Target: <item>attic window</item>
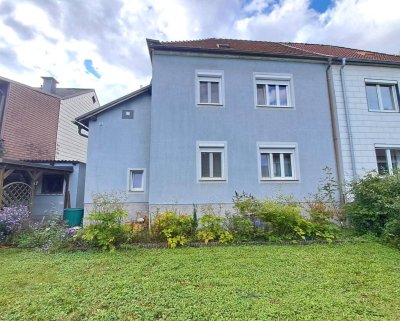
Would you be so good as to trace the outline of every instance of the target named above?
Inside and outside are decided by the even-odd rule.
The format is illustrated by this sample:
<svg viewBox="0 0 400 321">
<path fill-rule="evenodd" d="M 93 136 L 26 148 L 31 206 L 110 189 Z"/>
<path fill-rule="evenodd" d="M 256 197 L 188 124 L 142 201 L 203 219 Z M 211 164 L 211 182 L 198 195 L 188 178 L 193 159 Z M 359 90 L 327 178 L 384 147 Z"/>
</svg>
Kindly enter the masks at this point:
<svg viewBox="0 0 400 321">
<path fill-rule="evenodd" d="M 96 103 L 96 100 L 95 96 L 92 96 L 92 102 L 95 103 Z"/>
<path fill-rule="evenodd" d="M 230 48 L 230 44 L 217 44 L 217 47 L 220 48 Z"/>
<path fill-rule="evenodd" d="M 356 53 L 363 56 L 370 56 L 374 54 L 370 52 L 361 51 L 357 51 Z"/>
</svg>

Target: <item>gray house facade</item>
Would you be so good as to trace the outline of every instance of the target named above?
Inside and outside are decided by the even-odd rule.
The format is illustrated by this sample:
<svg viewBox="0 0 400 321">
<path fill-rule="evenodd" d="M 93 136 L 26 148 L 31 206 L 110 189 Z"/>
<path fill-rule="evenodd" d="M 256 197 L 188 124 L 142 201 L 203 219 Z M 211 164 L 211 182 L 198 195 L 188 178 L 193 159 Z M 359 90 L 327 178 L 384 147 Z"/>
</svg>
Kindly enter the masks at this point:
<svg viewBox="0 0 400 321">
<path fill-rule="evenodd" d="M 77 118 L 79 129 L 89 131 L 85 194 L 85 207 L 90 210 L 93 193 L 119 192 L 123 194 L 131 217 L 171 208 L 190 214 L 194 205 L 216 205 L 231 209 L 233 193 L 244 191 L 262 199 L 282 194 L 294 196 L 299 201 L 316 191 L 325 167 L 330 167 L 336 176 L 336 163 L 326 72 L 328 64 L 326 57 L 317 56 L 277 43 L 209 39 L 197 42 L 165 43 L 147 40 L 152 61 L 152 81 L 150 85 Z"/>
</svg>

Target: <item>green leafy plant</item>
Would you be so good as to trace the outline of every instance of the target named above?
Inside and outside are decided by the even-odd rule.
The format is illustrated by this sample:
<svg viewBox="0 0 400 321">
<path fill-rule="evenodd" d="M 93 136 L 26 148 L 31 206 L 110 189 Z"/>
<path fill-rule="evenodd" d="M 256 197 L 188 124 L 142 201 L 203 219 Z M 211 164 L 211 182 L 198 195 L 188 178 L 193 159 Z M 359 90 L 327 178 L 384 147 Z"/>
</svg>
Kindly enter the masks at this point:
<svg viewBox="0 0 400 321">
<path fill-rule="evenodd" d="M 250 217 L 239 215 L 234 215 L 226 217 L 225 224 L 228 230 L 233 236 L 234 240 L 242 242 L 255 240 L 256 236 L 256 230 L 253 222 Z"/>
<path fill-rule="evenodd" d="M 233 237 L 231 233 L 223 227 L 224 217 L 218 217 L 214 215 L 210 214 L 206 214 L 201 217 L 199 221 L 200 227 L 196 235 L 198 239 L 208 245 L 208 242 L 213 240 L 218 241 L 221 243 L 226 243 L 232 241 Z"/>
<path fill-rule="evenodd" d="M 345 214 L 351 225 L 358 231 L 362 233 L 371 232 L 380 237 L 385 231 L 387 225 L 391 229 L 392 224 L 388 224 L 393 220 L 400 220 L 400 175 L 398 171 L 391 175 L 380 175 L 376 172 L 371 172 L 363 177 L 350 183 L 350 190 L 352 197 L 352 201 L 345 205 Z"/>
<path fill-rule="evenodd" d="M 336 180 L 334 176 L 331 168 L 327 167 L 323 169 L 325 174 L 323 178 L 319 184 L 317 193 L 305 199 L 305 204 L 304 208 L 309 215 L 311 220 L 319 224 L 330 224 L 334 220 L 342 222 L 343 209 L 339 201 L 339 185 Z"/>
<path fill-rule="evenodd" d="M 31 224 L 21 233 L 15 236 L 13 240 L 14 245 L 21 248 L 32 248 L 48 252 L 53 252 L 63 249 L 73 248 L 74 244 L 73 235 L 72 235 L 62 219 L 58 217 L 54 217 L 44 222 Z"/>
<path fill-rule="evenodd" d="M 158 240 L 162 241 L 166 241 L 171 248 L 174 248 L 179 245 L 185 245 L 191 238 L 194 232 L 193 227 L 193 218 L 187 215 L 179 215 L 173 211 L 167 211 L 158 215 L 155 219 L 152 229 L 153 236 Z"/>
<path fill-rule="evenodd" d="M 240 195 L 239 193 L 235 191 L 235 194 L 233 198 L 234 208 L 240 213 L 238 214 L 249 216 L 255 215 L 258 211 L 260 206 L 260 202 L 252 195 L 248 193 L 242 192 Z"/>
<path fill-rule="evenodd" d="M 127 212 L 123 207 L 121 198 L 116 194 L 109 194 L 97 194 L 93 195 L 93 204 L 94 202 L 93 210 L 87 218 L 91 223 L 83 229 L 80 234 L 82 238 L 91 244 L 92 246 L 111 251 L 115 250 L 116 246 L 125 241 L 127 229 L 123 224 L 123 219 L 127 217 Z"/>
<path fill-rule="evenodd" d="M 278 237 L 284 240 L 294 240 L 323 239 L 330 241 L 337 237 L 338 232 L 338 228 L 333 224 L 314 222 L 301 215 L 301 209 L 298 205 L 281 203 L 271 200 L 262 201 L 257 215 L 263 219 L 270 228 L 268 234 L 273 239 Z"/>
</svg>

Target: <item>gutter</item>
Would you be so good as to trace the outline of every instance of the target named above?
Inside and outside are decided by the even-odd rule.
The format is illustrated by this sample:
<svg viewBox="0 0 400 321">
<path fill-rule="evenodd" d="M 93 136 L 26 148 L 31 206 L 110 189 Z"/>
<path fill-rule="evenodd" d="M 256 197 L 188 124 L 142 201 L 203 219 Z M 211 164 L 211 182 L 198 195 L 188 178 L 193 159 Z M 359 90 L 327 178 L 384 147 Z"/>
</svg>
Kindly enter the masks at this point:
<svg viewBox="0 0 400 321">
<path fill-rule="evenodd" d="M 85 134 L 85 133 L 81 131 L 84 130 L 88 133 L 89 132 L 89 128 L 83 124 L 76 120 L 72 121 L 72 123 L 78 126 L 78 134 L 83 137 L 88 138 L 88 134 Z"/>
<path fill-rule="evenodd" d="M 337 109 L 335 97 L 333 80 L 332 73 L 332 60 L 331 56 L 328 60 L 328 66 L 326 70 L 326 73 L 328 89 L 329 105 L 330 109 L 332 130 L 334 147 L 336 166 L 336 170 L 338 178 L 338 182 L 339 198 L 340 204 L 344 204 L 345 200 L 344 192 L 343 187 L 345 182 L 344 178 L 343 161 L 341 150 L 340 141 L 340 134 L 338 122 Z"/>
<path fill-rule="evenodd" d="M 344 109 L 345 113 L 346 123 L 348 135 L 350 151 L 350 155 L 352 168 L 352 175 L 355 180 L 356 176 L 356 172 L 355 157 L 354 148 L 353 137 L 350 118 L 347 96 L 345 83 L 345 79 L 344 68 L 346 64 L 346 58 L 342 58 L 342 64 L 340 68 L 341 84 L 342 91 L 343 95 Z"/>
</svg>

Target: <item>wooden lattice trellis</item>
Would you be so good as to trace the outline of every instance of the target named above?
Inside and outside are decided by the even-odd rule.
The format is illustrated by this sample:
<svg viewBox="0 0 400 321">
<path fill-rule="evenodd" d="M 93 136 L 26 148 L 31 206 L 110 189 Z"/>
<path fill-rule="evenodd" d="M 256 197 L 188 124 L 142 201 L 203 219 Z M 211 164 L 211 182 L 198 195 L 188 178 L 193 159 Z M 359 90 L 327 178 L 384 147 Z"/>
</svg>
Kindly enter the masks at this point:
<svg viewBox="0 0 400 321">
<path fill-rule="evenodd" d="M 32 190 L 31 186 L 25 183 L 21 182 L 14 182 L 4 186 L 3 191 L 3 207 L 9 207 L 23 205 L 30 207 L 32 202 Z"/>
</svg>

